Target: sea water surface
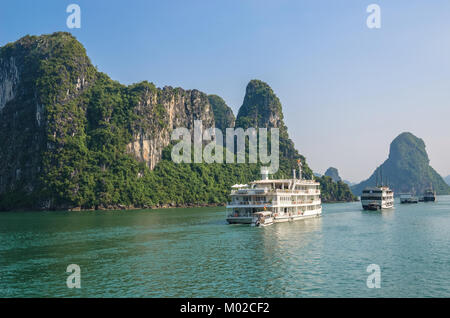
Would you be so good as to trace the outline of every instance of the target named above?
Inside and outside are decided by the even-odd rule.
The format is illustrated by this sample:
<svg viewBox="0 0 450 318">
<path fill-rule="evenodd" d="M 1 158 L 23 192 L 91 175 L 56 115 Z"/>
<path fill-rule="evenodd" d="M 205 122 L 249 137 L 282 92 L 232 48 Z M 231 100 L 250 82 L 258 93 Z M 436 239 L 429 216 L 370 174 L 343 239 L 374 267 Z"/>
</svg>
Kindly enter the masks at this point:
<svg viewBox="0 0 450 318">
<path fill-rule="evenodd" d="M 379 212 L 363 212 L 359 203 L 323 204 L 323 217 L 289 223 L 276 224 L 263 228 L 225 224 L 225 208 L 202 208 L 126 211 L 61 212 L 14 212 L 0 213 L 0 297 L 450 297 L 450 196 L 439 196 L 438 202 L 401 205 L 397 202 L 394 210 Z M 68 264 L 78 264 L 81 270 L 81 289 L 69 289 L 66 285 Z M 381 288 L 368 288 L 366 282 L 369 275 L 366 268 L 371 264 L 378 264 L 381 270 Z"/>
</svg>

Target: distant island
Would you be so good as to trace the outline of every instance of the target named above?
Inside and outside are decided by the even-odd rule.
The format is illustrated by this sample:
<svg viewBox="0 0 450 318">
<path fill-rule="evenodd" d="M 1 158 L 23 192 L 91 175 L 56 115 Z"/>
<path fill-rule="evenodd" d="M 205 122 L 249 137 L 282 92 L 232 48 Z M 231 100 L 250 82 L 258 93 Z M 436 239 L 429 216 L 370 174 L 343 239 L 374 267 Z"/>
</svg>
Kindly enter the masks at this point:
<svg viewBox="0 0 450 318">
<path fill-rule="evenodd" d="M 20 209 L 41 210 L 121 209 L 188 206 L 222 205 L 229 201 L 230 185 L 252 181 L 260 176 L 260 164 L 175 164 L 170 157 L 172 145 L 169 134 L 177 127 L 193 128 L 194 120 L 202 120 L 204 126 L 221 128 L 230 127 L 272 127 L 280 129 L 280 169 L 274 177 L 290 176 L 298 159 L 302 160 L 306 179 L 314 177 L 304 158 L 295 148 L 283 119 L 281 103 L 268 84 L 258 80 L 251 80 L 247 86 L 243 103 L 236 117 L 221 97 L 194 90 L 170 87 L 158 88 L 146 81 L 127 86 L 112 80 L 93 66 L 83 46 L 70 33 L 59 32 L 48 35 L 28 36 L 0 48 L 0 193 L 0 210 L 16 210 Z M 355 199 L 348 186 L 342 182 L 335 182 L 328 176 L 315 178 L 321 183 L 323 201 L 351 201 Z"/>
<path fill-rule="evenodd" d="M 356 183 L 346 180 L 343 180 L 343 182 L 350 186 L 350 187 L 356 184 Z"/>
<path fill-rule="evenodd" d="M 337 182 L 342 181 L 341 177 L 339 175 L 338 169 L 334 168 L 335 167 L 331 167 L 327 169 L 324 175 L 332 178 L 334 182 Z"/>
<path fill-rule="evenodd" d="M 444 179 L 449 186 L 450 184 L 450 175 L 444 178 Z"/>
<path fill-rule="evenodd" d="M 355 195 L 360 195 L 363 189 L 368 186 L 375 186 L 377 182 L 389 185 L 393 189 L 396 194 L 403 193 L 411 193 L 417 195 L 421 195 L 426 189 L 433 188 L 439 194 L 450 194 L 450 187 L 443 179 L 429 164 L 429 160 L 424 141 L 409 132 L 404 132 L 395 138 L 390 145 L 390 150 L 388 159 L 376 169 L 368 179 L 356 185 L 352 186 L 352 190 Z"/>
</svg>

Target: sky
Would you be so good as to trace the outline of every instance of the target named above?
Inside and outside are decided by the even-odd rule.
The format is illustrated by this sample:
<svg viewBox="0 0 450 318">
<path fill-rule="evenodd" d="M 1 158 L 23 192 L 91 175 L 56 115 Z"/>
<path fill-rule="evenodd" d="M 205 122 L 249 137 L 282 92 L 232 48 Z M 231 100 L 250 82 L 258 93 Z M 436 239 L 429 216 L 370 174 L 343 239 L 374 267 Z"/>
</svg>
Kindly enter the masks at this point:
<svg viewBox="0 0 450 318">
<path fill-rule="evenodd" d="M 411 0 L 348 0 L 344 1 L 326 0 L 158 0 L 107 1 L 103 0 L 51 0 L 45 1 L 15 0 L 2 3 L 0 11 L 0 47 L 27 34 L 37 35 L 61 31 L 71 32 L 86 48 L 93 64 L 112 78 L 126 85 L 147 80 L 160 87 L 169 86 L 200 90 L 206 93 L 220 95 L 236 114 L 242 103 L 247 83 L 252 79 L 259 79 L 268 83 L 280 99 L 289 133 L 297 148 L 315 172 L 322 173 L 330 166 L 337 167 L 343 179 L 357 182 L 366 179 L 388 156 L 390 142 L 402 132 L 409 131 L 425 141 L 431 164 L 442 176 L 450 175 L 450 0 L 423 1 Z M 69 29 L 66 24 L 68 4 L 77 3 L 81 9 L 81 29 Z M 374 3 L 381 8 L 381 29 L 367 28 L 367 6 Z"/>
</svg>

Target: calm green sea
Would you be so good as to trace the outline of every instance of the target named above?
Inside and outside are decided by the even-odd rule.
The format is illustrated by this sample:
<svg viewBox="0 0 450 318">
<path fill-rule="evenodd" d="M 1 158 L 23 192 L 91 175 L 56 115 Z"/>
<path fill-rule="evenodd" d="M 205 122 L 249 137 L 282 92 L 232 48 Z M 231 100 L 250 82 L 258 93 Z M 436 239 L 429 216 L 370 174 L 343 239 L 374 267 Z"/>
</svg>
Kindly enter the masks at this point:
<svg viewBox="0 0 450 318">
<path fill-rule="evenodd" d="M 440 196 L 437 203 L 421 203 L 414 205 L 401 205 L 397 202 L 395 210 L 383 212 L 362 212 L 359 203 L 324 204 L 322 218 L 275 225 L 262 228 L 226 224 L 224 208 L 204 208 L 126 211 L 84 212 L 28 212 L 0 213 L 0 297 L 245 297 L 450 297 L 450 196 Z M 69 289 L 66 285 L 68 264 L 78 264 L 81 269 L 81 289 Z M 371 264 L 379 264 L 381 271 L 381 289 L 371 289 L 366 286 L 367 268 Z"/>
</svg>

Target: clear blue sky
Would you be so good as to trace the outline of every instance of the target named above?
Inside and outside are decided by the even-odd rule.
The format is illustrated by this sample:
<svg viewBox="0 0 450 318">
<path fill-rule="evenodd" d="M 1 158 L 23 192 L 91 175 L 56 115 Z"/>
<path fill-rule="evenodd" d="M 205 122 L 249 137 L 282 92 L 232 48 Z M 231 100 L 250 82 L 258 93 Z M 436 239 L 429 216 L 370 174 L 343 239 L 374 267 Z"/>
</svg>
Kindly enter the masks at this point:
<svg viewBox="0 0 450 318">
<path fill-rule="evenodd" d="M 255 78 L 266 81 L 274 90 L 283 104 L 285 119 L 290 135 L 300 152 L 306 156 L 309 164 L 315 171 L 323 173 L 329 166 L 337 166 L 342 177 L 354 181 L 365 179 L 388 155 L 389 142 L 401 132 L 409 131 L 425 140 L 432 166 L 443 176 L 450 175 L 450 0 L 419 1 L 413 0 L 381 1 L 345 0 L 276 1 L 252 0 L 161 0 L 157 1 L 55 0 L 51 1 L 16 0 L 3 2 L 0 11 L 0 46 L 29 34 L 40 34 L 58 31 L 70 31 L 83 43 L 94 65 L 125 85 L 147 79 L 159 86 L 172 85 L 221 95 L 236 113 L 242 102 L 247 82 Z M 66 27 L 66 6 L 72 3 L 79 4 L 83 13 L 81 29 L 71 30 Z M 373 2 L 381 6 L 382 29 L 368 29 L 366 25 L 366 7 Z"/>
</svg>

